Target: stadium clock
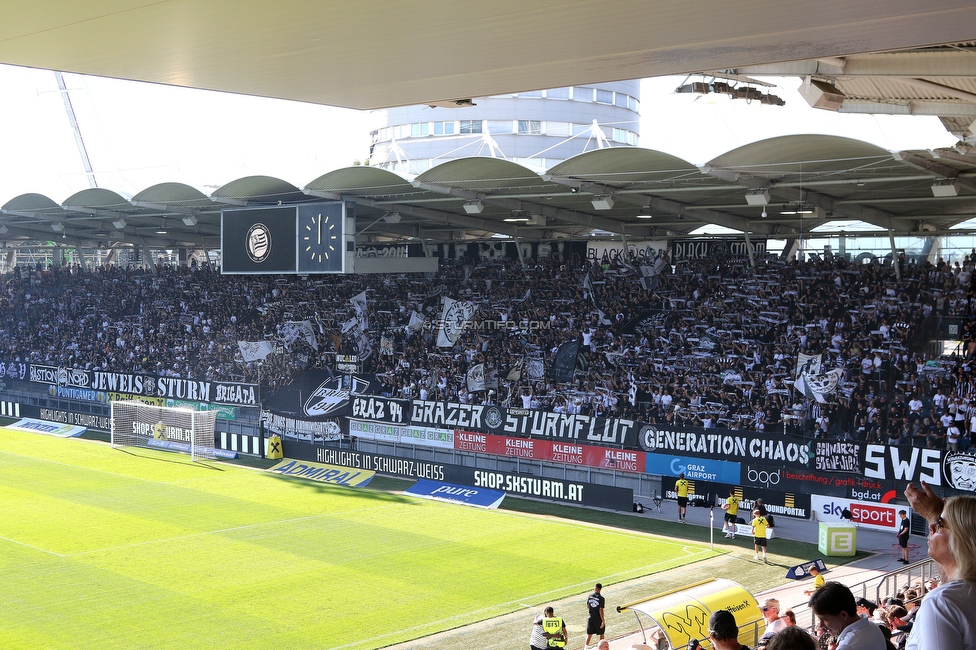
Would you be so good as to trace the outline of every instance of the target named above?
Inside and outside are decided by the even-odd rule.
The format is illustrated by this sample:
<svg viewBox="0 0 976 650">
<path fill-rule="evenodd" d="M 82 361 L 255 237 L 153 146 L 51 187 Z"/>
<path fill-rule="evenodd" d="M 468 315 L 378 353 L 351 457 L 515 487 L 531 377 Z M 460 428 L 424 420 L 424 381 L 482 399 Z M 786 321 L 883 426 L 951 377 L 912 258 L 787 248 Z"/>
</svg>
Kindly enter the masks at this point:
<svg viewBox="0 0 976 650">
<path fill-rule="evenodd" d="M 318 204 L 299 207 L 298 273 L 341 273 L 343 268 L 344 245 L 342 203 Z"/>
</svg>

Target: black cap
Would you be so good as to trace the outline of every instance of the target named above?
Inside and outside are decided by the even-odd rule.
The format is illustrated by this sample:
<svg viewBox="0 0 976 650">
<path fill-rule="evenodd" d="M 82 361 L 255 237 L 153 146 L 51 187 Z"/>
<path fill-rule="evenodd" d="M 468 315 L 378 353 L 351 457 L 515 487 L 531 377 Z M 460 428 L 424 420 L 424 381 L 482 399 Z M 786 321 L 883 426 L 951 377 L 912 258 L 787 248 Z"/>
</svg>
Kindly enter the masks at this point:
<svg viewBox="0 0 976 650">
<path fill-rule="evenodd" d="M 709 628 L 714 634 L 716 638 L 721 640 L 737 638 L 738 634 L 738 627 L 734 616 L 728 610 L 717 610 L 711 614 L 709 621 Z"/>
<path fill-rule="evenodd" d="M 872 614 L 877 607 L 875 603 L 865 598 L 861 597 L 856 600 L 856 605 L 867 608 Z"/>
</svg>

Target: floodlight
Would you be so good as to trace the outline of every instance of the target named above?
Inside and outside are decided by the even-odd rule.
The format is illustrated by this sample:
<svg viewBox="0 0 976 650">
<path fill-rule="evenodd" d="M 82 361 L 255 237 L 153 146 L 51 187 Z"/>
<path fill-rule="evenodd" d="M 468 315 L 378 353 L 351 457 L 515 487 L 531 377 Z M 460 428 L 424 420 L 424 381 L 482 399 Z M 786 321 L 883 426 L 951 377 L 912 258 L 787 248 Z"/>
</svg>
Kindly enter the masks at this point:
<svg viewBox="0 0 976 650">
<path fill-rule="evenodd" d="M 614 204 L 613 198 L 609 195 L 602 195 L 604 196 L 595 197 L 591 202 L 595 210 L 608 210 L 612 208 Z"/>
<path fill-rule="evenodd" d="M 939 179 L 931 186 L 932 193 L 934 197 L 951 197 L 958 196 L 958 182 L 954 179 Z"/>
<path fill-rule="evenodd" d="M 768 204 L 770 196 L 768 190 L 764 188 L 749 189 L 744 196 L 748 205 L 764 205 Z"/>
<path fill-rule="evenodd" d="M 121 230 L 125 228 L 127 224 L 126 220 L 123 217 L 113 221 L 113 225 L 116 229 Z"/>
<path fill-rule="evenodd" d="M 388 213 L 382 217 L 386 223 L 395 224 L 400 222 L 401 218 L 400 213 L 393 211 L 395 212 Z"/>
<path fill-rule="evenodd" d="M 195 226 L 198 222 L 197 218 L 193 214 L 182 217 L 183 223 L 187 226 Z"/>
<path fill-rule="evenodd" d="M 52 231 L 53 230 L 57 232 L 61 232 L 63 231 L 65 227 L 63 223 L 61 222 L 56 222 L 51 224 Z"/>
<path fill-rule="evenodd" d="M 463 206 L 464 210 L 467 214 L 479 214 L 483 212 L 484 206 L 480 200 L 466 201 Z"/>
</svg>

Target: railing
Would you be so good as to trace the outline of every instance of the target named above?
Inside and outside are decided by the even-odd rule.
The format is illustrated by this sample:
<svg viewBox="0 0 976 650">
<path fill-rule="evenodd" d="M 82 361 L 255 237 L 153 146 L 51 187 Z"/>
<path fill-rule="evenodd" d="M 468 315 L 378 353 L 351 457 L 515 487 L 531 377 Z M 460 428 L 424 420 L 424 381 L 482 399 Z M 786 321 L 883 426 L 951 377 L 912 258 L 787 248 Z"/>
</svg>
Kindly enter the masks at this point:
<svg viewBox="0 0 976 650">
<path fill-rule="evenodd" d="M 940 574 L 936 564 L 931 558 L 926 558 L 885 574 L 851 585 L 847 585 L 854 595 L 855 599 L 864 598 L 882 606 L 887 598 L 894 597 L 897 592 L 903 591 L 906 583 L 910 585 L 920 581 L 923 587 L 919 592 L 919 598 L 926 593 L 925 585 L 931 578 L 939 578 Z M 797 617 L 797 625 L 806 629 L 812 633 L 816 632 L 816 619 L 806 602 L 789 607 Z"/>
</svg>

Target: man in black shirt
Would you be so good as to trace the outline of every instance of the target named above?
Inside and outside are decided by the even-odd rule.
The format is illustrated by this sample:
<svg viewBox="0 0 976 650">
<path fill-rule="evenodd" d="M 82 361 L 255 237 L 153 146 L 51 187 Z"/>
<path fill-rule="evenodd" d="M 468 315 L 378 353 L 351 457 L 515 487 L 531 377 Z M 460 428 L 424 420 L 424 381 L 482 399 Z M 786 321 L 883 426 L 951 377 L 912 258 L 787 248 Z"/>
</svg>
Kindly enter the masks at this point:
<svg viewBox="0 0 976 650">
<path fill-rule="evenodd" d="M 587 601 L 588 614 L 587 629 L 587 635 L 584 648 L 589 646 L 592 636 L 599 635 L 600 640 L 604 640 L 605 630 L 605 616 L 604 612 L 605 602 L 605 598 L 601 595 L 602 583 L 596 583 L 593 593 L 588 596 Z"/>
<path fill-rule="evenodd" d="M 908 545 L 910 533 L 910 521 L 907 515 L 907 511 L 903 509 L 899 511 L 900 518 L 899 528 L 897 532 L 898 541 L 901 547 L 902 557 L 899 561 L 906 564 L 910 563 L 909 556 L 909 550 Z"/>
</svg>

